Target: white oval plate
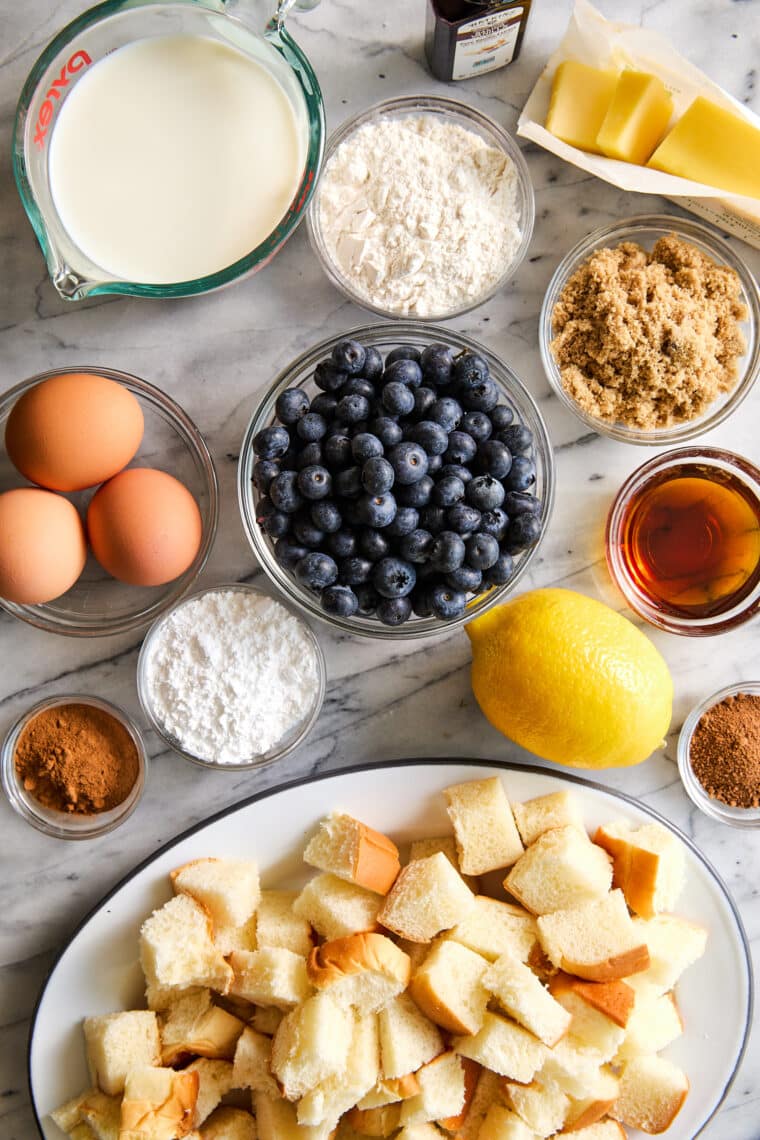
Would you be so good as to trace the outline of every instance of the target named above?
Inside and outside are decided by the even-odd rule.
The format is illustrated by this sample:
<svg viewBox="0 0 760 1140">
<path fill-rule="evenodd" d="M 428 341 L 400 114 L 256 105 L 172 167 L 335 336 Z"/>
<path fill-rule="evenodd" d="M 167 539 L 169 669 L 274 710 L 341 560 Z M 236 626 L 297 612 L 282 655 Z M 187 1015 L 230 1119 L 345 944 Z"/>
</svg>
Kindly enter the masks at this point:
<svg viewBox="0 0 760 1140">
<path fill-rule="evenodd" d="M 89 1085 L 80 1020 L 85 1016 L 143 1006 L 143 983 L 138 961 L 138 931 L 145 917 L 171 895 L 167 872 L 189 859 L 210 855 L 248 857 L 258 860 L 265 886 L 298 886 L 306 877 L 300 857 L 306 836 L 322 816 L 335 809 L 346 810 L 402 844 L 417 837 L 451 831 L 440 790 L 451 783 L 502 774 L 509 798 L 523 800 L 571 786 L 580 802 L 588 830 L 617 817 L 645 823 L 653 818 L 675 831 L 687 847 L 688 880 L 677 907 L 678 914 L 707 926 L 709 935 L 707 954 L 686 973 L 678 986 L 678 1001 L 686 1030 L 666 1053 L 690 1075 L 691 1090 L 686 1103 L 666 1135 L 672 1140 L 693 1140 L 718 1109 L 736 1075 L 748 1038 L 752 1008 L 752 974 L 746 937 L 738 913 L 721 879 L 688 838 L 655 812 L 629 798 L 574 776 L 557 776 L 541 769 L 453 759 L 400 761 L 361 767 L 268 790 L 183 834 L 137 868 L 86 917 L 55 964 L 41 994 L 33 1020 L 29 1052 L 29 1073 L 32 1101 L 44 1140 L 60 1140 L 63 1135 L 46 1114 Z M 631 1140 L 643 1135 L 632 1131 Z"/>
</svg>

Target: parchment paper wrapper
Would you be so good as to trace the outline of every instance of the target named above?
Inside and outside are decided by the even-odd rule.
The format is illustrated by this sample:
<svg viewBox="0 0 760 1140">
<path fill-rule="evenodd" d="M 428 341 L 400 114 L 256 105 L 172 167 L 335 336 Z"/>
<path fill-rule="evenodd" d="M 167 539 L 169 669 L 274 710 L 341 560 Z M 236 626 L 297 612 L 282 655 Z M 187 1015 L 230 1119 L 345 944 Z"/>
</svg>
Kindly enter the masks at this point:
<svg viewBox="0 0 760 1140">
<path fill-rule="evenodd" d="M 741 238 L 753 247 L 760 249 L 760 199 L 728 194 L 707 186 L 641 166 L 587 153 L 562 142 L 543 127 L 548 111 L 553 77 L 557 66 L 565 59 L 572 58 L 594 67 L 633 68 L 657 75 L 671 92 L 674 103 L 674 120 L 682 114 L 697 95 L 702 95 L 736 113 L 760 128 L 760 120 L 683 57 L 659 34 L 639 27 L 606 20 L 587 0 L 576 0 L 573 15 L 560 45 L 548 61 L 518 119 L 518 135 L 531 140 L 566 161 L 624 190 L 661 195 Z"/>
</svg>

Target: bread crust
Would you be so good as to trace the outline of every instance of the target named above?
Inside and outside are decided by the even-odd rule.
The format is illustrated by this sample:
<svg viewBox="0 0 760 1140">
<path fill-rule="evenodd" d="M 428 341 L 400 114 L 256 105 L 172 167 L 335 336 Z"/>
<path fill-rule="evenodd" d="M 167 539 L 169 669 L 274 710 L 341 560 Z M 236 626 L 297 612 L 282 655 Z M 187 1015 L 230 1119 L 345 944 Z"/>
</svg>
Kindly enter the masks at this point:
<svg viewBox="0 0 760 1140">
<path fill-rule="evenodd" d="M 634 836 L 629 840 L 608 833 L 604 826 L 600 826 L 595 833 L 593 842 L 604 849 L 613 858 L 613 885 L 622 890 L 630 908 L 646 920 L 655 916 L 654 900 L 661 858 L 659 854 L 637 845 Z"/>
<path fill-rule="evenodd" d="M 623 979 L 631 975 L 647 969 L 650 961 L 647 945 L 643 944 L 596 963 L 575 962 L 563 956 L 561 966 L 564 971 L 585 980 L 595 982 L 609 982 Z"/>
<path fill-rule="evenodd" d="M 138 1137 L 148 1137 L 152 1140 L 173 1140 L 187 1135 L 192 1127 L 199 1086 L 199 1073 L 186 1070 L 173 1074 L 169 1096 L 159 1105 L 145 1099 L 123 1100 L 121 1110 L 121 1125 L 120 1138 L 126 1136 L 130 1140 L 132 1132 Z M 151 1129 L 146 1131 L 146 1125 Z"/>
<path fill-rule="evenodd" d="M 381 895 L 387 895 L 400 871 L 400 862 L 398 848 L 388 837 L 359 821 L 353 820 L 356 831 L 356 843 L 353 862 L 353 875 L 355 883 Z"/>
<path fill-rule="evenodd" d="M 330 941 L 313 948 L 307 961 L 307 972 L 310 982 L 318 989 L 326 988 L 345 976 L 354 975 L 369 971 L 393 979 L 406 988 L 411 972 L 411 963 L 408 955 L 387 936 L 372 932 L 363 932 Z"/>
<path fill-rule="evenodd" d="M 588 982 L 561 972 L 550 980 L 549 989 L 553 996 L 560 993 L 570 991 L 575 993 L 595 1009 L 606 1016 L 621 1028 L 625 1028 L 634 1006 L 635 996 L 633 989 L 622 980 L 603 982 Z"/>
</svg>

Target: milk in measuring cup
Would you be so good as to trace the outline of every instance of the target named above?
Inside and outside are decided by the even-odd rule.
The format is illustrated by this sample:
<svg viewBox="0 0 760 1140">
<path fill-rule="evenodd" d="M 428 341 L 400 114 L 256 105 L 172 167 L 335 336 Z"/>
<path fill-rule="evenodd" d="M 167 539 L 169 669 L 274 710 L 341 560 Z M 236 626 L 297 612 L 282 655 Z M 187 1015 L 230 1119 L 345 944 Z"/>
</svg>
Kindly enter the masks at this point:
<svg viewBox="0 0 760 1140">
<path fill-rule="evenodd" d="M 60 108 L 50 141 L 49 172 L 53 201 L 64 228 L 81 251 L 106 272 L 129 281 L 164 284 L 195 279 L 219 271 L 250 252 L 275 229 L 293 199 L 303 172 L 305 146 L 292 106 L 284 90 L 267 69 L 232 46 L 198 35 L 171 35 L 138 40 L 120 48 L 89 67 Z"/>
</svg>

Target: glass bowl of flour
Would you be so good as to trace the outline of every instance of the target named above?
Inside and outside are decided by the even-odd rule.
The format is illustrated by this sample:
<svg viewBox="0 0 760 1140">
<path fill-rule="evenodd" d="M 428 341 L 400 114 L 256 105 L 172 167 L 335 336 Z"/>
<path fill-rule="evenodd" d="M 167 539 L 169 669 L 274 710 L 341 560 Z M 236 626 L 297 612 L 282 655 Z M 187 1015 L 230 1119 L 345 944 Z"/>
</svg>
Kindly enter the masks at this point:
<svg viewBox="0 0 760 1140">
<path fill-rule="evenodd" d="M 180 601 L 151 627 L 142 646 L 137 665 L 137 689 L 143 712 L 158 735 L 175 751 L 192 762 L 213 769 L 236 770 L 263 767 L 283 758 L 304 740 L 318 718 L 325 697 L 326 673 L 324 654 L 312 630 L 290 605 L 246 584 L 237 583 L 206 588 Z"/>
<path fill-rule="evenodd" d="M 351 300 L 379 316 L 430 321 L 450 318 L 479 306 L 505 287 L 526 255 L 534 226 L 535 202 L 528 169 L 515 140 L 496 122 L 463 102 L 437 97 L 410 96 L 387 100 L 348 120 L 328 140 L 322 174 L 306 219 L 311 244 L 329 280 Z"/>
</svg>

